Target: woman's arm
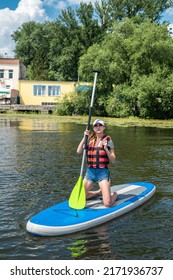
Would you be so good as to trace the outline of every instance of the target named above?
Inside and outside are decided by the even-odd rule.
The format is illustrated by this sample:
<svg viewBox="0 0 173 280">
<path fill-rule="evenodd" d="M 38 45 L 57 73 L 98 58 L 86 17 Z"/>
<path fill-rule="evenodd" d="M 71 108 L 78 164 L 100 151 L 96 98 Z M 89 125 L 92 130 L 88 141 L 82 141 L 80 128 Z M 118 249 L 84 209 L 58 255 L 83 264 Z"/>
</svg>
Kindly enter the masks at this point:
<svg viewBox="0 0 173 280">
<path fill-rule="evenodd" d="M 109 159 L 109 160 L 111 163 L 115 163 L 116 157 L 114 149 L 109 149 L 106 147 L 105 146 L 105 150 Z"/>
<path fill-rule="evenodd" d="M 103 142 L 104 148 L 106 152 L 110 162 L 113 163 L 115 163 L 116 158 L 115 151 L 113 147 L 114 147 L 113 142 L 112 142 L 111 146 L 112 144 L 112 148 L 109 148 L 108 150 L 108 141 L 106 140 L 104 141 Z"/>
</svg>

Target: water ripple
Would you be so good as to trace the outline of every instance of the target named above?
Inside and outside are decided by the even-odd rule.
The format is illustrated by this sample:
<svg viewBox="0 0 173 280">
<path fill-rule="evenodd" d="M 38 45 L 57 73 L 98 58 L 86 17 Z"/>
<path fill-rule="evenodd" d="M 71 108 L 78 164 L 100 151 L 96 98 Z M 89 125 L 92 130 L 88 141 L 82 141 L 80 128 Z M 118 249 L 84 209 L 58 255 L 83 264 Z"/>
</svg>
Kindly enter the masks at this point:
<svg viewBox="0 0 173 280">
<path fill-rule="evenodd" d="M 0 259 L 108 259 L 173 259 L 173 227 L 172 223 L 173 207 L 173 177 L 172 172 L 173 158 L 172 130 L 141 128 L 140 129 L 115 127 L 110 129 L 110 133 L 116 146 L 117 158 L 116 164 L 110 167 L 112 184 L 133 181 L 151 181 L 156 185 L 157 189 L 155 196 L 147 203 L 129 214 L 100 226 L 78 233 L 65 236 L 51 237 L 38 237 L 29 235 L 26 231 L 26 223 L 31 216 L 47 207 L 67 199 L 79 176 L 81 157 L 76 154 L 76 147 L 83 134 L 84 126 L 72 124 L 56 124 L 52 119 L 50 123 L 38 120 L 12 120 L 0 117 L 0 152 L 1 156 L 0 167 L 0 207 L 1 211 L 0 230 Z"/>
</svg>

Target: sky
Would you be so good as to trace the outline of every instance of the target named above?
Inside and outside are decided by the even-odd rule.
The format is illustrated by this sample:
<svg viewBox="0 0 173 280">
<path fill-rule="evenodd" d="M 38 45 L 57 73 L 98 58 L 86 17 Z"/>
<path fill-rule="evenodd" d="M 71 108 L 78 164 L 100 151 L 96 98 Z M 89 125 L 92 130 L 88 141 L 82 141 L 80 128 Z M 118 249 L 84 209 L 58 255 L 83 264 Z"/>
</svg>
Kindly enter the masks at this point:
<svg viewBox="0 0 173 280">
<path fill-rule="evenodd" d="M 61 10 L 70 7 L 74 8 L 78 6 L 81 2 L 90 3 L 88 2 L 94 3 L 96 0 L 54 0 L 0 0 L 0 30 L 1 28 L 0 35 L 0 54 L 7 57 L 13 57 L 14 55 L 13 51 L 15 47 L 15 44 L 11 38 L 11 34 L 15 31 L 25 22 L 31 21 L 42 22 L 46 20 L 52 20 L 58 17 L 61 12 Z M 163 20 L 167 20 L 169 23 L 173 23 L 173 9 L 169 9 L 164 15 Z"/>
</svg>

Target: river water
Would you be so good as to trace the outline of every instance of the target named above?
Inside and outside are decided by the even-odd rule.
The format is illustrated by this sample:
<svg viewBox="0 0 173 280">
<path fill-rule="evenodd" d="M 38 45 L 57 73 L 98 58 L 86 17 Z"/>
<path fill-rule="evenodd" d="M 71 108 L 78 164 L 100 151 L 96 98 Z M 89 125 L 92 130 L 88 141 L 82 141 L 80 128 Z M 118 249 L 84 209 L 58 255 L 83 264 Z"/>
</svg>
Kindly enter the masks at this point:
<svg viewBox="0 0 173 280">
<path fill-rule="evenodd" d="M 115 164 L 110 167 L 112 184 L 116 184 L 137 181 L 149 181 L 155 184 L 157 189 L 156 193 L 151 200 L 141 207 L 126 215 L 102 225 L 85 231 L 65 236 L 47 237 L 38 237 L 32 236 L 26 232 L 26 224 L 29 218 L 45 208 L 67 199 L 79 176 L 81 161 L 81 156 L 76 154 L 76 148 L 83 134 L 85 126 L 80 124 L 68 123 L 62 123 L 49 119 L 25 117 L 11 117 L 0 115 L 0 207 L 1 211 L 0 228 L 0 260 L 25 260 L 29 259 L 36 260 L 52 260 L 95 259 L 132 260 L 136 259 L 143 260 L 173 259 L 173 129 L 137 127 L 125 127 L 111 126 L 107 128 L 107 134 L 110 134 L 116 147 L 117 160 Z"/>
</svg>

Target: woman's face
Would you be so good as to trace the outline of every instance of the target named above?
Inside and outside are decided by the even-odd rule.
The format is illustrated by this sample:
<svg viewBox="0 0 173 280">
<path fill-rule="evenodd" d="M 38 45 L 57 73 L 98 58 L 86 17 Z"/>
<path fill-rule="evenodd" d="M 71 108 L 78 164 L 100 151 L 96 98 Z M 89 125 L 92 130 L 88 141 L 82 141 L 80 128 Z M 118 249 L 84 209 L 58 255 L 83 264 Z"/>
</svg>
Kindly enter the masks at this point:
<svg viewBox="0 0 173 280">
<path fill-rule="evenodd" d="M 104 133 L 103 132 L 105 128 L 106 127 L 99 123 L 96 123 L 93 128 L 96 134 L 97 133 L 102 133 L 100 132 Z"/>
</svg>

